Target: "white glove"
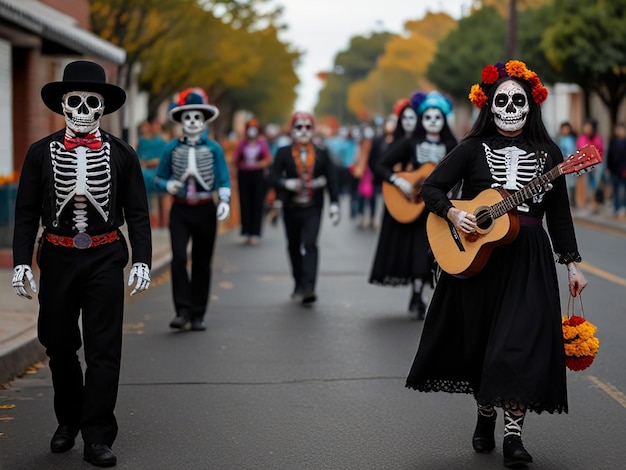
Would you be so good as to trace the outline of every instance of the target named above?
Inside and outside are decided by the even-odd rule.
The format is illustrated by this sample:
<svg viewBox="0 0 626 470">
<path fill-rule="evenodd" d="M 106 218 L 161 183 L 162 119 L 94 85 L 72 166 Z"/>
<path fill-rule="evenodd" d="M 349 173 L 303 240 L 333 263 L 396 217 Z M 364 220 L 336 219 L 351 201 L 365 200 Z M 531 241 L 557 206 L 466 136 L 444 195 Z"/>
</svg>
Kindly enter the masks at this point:
<svg viewBox="0 0 626 470">
<path fill-rule="evenodd" d="M 472 233 L 476 231 L 476 218 L 474 214 L 471 214 L 453 207 L 449 209 L 448 214 L 448 218 L 453 224 L 457 228 L 462 231 L 466 233 Z"/>
<path fill-rule="evenodd" d="M 28 280 L 30 288 L 34 294 L 37 292 L 37 286 L 31 267 L 28 265 L 22 264 L 14 267 L 14 275 L 12 279 L 12 285 L 16 294 L 19 296 L 29 299 L 32 299 L 32 296 L 27 292 L 25 287 L 24 278 Z"/>
<path fill-rule="evenodd" d="M 339 223 L 340 219 L 340 213 L 338 204 L 331 204 L 330 206 L 330 210 L 329 214 L 333 225 L 337 225 Z"/>
<path fill-rule="evenodd" d="M 227 220 L 230 214 L 230 206 L 228 202 L 224 201 L 220 201 L 218 204 L 217 208 L 216 213 L 217 220 L 221 222 Z"/>
<path fill-rule="evenodd" d="M 284 183 L 285 189 L 290 190 L 288 191 L 296 192 L 300 191 L 301 187 L 301 180 L 298 178 L 289 178 L 291 179 L 286 179 Z"/>
<path fill-rule="evenodd" d="M 139 292 L 142 292 L 148 289 L 151 281 L 149 272 L 149 268 L 147 264 L 138 262 L 132 265 L 129 277 L 128 286 L 130 286 L 136 281 L 135 287 L 130 294 L 132 296 Z"/>
<path fill-rule="evenodd" d="M 412 198 L 414 194 L 414 190 L 413 186 L 410 182 L 405 179 L 394 174 L 390 180 L 408 199 Z"/>
<path fill-rule="evenodd" d="M 183 182 L 182 182 L 178 180 L 168 180 L 166 184 L 166 191 L 170 194 L 175 196 L 183 186 Z"/>
<path fill-rule="evenodd" d="M 312 189 L 316 189 L 325 187 L 327 183 L 327 178 L 323 175 L 320 176 L 312 180 L 310 185 Z"/>
</svg>

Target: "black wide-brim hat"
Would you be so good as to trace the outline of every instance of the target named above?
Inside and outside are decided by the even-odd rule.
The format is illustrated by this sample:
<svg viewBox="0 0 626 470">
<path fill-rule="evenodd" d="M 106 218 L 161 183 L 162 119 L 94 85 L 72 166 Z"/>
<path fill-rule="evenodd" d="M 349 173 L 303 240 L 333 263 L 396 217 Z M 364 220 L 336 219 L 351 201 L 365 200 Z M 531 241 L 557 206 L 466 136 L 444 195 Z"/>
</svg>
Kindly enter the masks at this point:
<svg viewBox="0 0 626 470">
<path fill-rule="evenodd" d="M 122 88 L 116 85 L 107 83 L 105 71 L 99 64 L 89 61 L 75 61 L 70 63 L 65 67 L 62 81 L 49 83 L 43 86 L 41 90 L 41 96 L 44 103 L 48 108 L 58 114 L 63 114 L 62 105 L 62 97 L 69 92 L 76 91 L 85 91 L 98 93 L 104 97 L 104 110 L 103 114 L 110 114 L 122 107 L 126 100 L 126 93 Z"/>
</svg>

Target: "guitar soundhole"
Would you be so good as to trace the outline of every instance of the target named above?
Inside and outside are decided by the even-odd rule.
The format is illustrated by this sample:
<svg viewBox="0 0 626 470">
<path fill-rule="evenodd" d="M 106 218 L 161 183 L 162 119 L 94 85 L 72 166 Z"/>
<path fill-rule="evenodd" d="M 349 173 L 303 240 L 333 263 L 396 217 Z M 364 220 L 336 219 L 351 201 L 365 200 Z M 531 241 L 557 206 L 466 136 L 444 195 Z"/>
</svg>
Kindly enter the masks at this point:
<svg viewBox="0 0 626 470">
<path fill-rule="evenodd" d="M 494 222 L 492 217 L 489 211 L 489 208 L 480 208 L 475 212 L 477 228 L 479 233 L 487 233 L 492 227 Z"/>
</svg>

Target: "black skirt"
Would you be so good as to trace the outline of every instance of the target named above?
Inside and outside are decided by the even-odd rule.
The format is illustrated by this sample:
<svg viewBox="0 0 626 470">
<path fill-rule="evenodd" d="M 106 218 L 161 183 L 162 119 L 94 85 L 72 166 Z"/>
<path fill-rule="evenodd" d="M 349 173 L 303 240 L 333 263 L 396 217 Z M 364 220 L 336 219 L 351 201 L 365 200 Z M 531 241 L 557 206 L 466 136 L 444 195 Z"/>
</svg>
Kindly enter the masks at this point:
<svg viewBox="0 0 626 470">
<path fill-rule="evenodd" d="M 414 280 L 419 279 L 430 282 L 432 278 L 433 259 L 429 246 L 426 233 L 426 222 L 428 211 L 424 211 L 415 221 L 407 224 L 396 221 L 385 207 L 377 246 L 368 283 L 386 286 L 398 286 L 411 284 Z"/>
<path fill-rule="evenodd" d="M 541 225 L 529 226 L 522 225 L 518 236 L 512 243 L 494 249 L 484 269 L 474 277 L 462 279 L 443 273 L 436 286 L 427 314 L 418 350 L 406 382 L 407 387 L 421 391 L 442 391 L 456 393 L 472 393 L 478 400 L 498 406 L 511 401 L 525 404 L 530 411 L 567 412 L 566 372 L 559 292 L 555 264 L 549 239 Z"/>
</svg>

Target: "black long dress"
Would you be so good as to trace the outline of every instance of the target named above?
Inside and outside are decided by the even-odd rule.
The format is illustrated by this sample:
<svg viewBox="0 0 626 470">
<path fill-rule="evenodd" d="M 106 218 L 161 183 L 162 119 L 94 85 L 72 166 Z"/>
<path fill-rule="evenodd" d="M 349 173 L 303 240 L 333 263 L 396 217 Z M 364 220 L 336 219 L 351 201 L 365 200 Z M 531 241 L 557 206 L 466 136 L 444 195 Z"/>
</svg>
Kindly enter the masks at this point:
<svg viewBox="0 0 626 470">
<path fill-rule="evenodd" d="M 551 190 L 528 201 L 518 208 L 519 213 L 524 215 L 519 234 L 512 243 L 495 248 L 483 270 L 475 276 L 463 279 L 443 273 L 435 287 L 416 356 L 405 386 L 422 391 L 439 391 L 474 394 L 478 400 L 500 406 L 509 401 L 524 403 L 530 411 L 567 412 L 566 375 L 559 291 L 552 245 L 560 263 L 580 261 L 564 178 L 556 178 Z M 439 216 L 445 216 L 450 205 L 445 193 L 463 177 L 463 191 L 461 199 L 474 199 L 482 190 L 500 184 L 512 193 L 534 177 L 544 174 L 563 160 L 557 145 L 547 144 L 546 151 L 536 152 L 523 137 L 509 138 L 495 136 L 488 138 L 471 138 L 460 143 L 438 166 L 425 183 L 423 193 L 427 206 Z M 548 234 L 541 223 L 545 214 Z"/>
<path fill-rule="evenodd" d="M 428 282 L 432 279 L 433 258 L 430 252 L 425 228 L 428 210 L 424 210 L 416 220 L 410 223 L 402 223 L 395 220 L 385 207 L 375 255 L 369 279 L 369 283 L 377 285 L 392 286 L 407 285 L 418 279 Z M 395 166 L 399 163 L 403 170 L 411 169 L 416 170 L 426 163 L 438 163 L 457 142 L 437 143 L 422 141 L 413 137 L 408 137 L 393 143 L 375 167 L 375 174 L 384 181 L 389 181 Z"/>
</svg>

